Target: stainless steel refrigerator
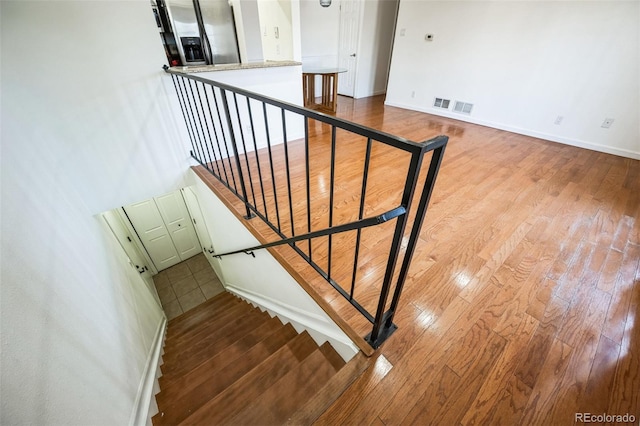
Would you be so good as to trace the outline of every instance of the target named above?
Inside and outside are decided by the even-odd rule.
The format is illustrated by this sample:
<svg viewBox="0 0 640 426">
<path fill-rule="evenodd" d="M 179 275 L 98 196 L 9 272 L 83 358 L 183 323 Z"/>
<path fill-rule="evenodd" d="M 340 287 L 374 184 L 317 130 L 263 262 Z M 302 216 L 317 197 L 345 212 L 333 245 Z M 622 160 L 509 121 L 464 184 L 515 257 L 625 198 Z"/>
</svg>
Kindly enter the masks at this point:
<svg viewBox="0 0 640 426">
<path fill-rule="evenodd" d="M 227 0 L 164 0 L 171 20 L 178 48 L 183 65 L 227 64 L 240 62 L 233 10 Z"/>
</svg>

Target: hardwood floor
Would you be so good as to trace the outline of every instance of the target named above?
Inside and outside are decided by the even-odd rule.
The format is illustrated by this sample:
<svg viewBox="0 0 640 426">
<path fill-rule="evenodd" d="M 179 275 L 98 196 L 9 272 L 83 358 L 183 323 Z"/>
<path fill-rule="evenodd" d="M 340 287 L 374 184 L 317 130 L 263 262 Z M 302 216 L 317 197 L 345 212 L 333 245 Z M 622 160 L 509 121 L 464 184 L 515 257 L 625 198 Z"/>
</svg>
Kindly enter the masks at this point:
<svg viewBox="0 0 640 426">
<path fill-rule="evenodd" d="M 640 297 L 640 161 L 591 151 L 384 105 L 381 96 L 361 100 L 339 99 L 337 116 L 419 142 L 441 134 L 451 136 L 395 321 L 400 329 L 370 358 L 370 368 L 317 420 L 317 424 L 574 424 L 576 413 L 632 414 L 640 420 L 640 327 L 638 320 Z M 354 219 L 359 201 L 360 177 L 364 143 L 343 137 L 338 144 L 334 224 Z M 397 190 L 407 159 L 381 146 L 375 146 L 364 215 L 374 214 L 396 206 L 400 196 Z M 359 258 L 357 292 L 368 310 L 374 305 L 391 227 L 363 230 L 363 252 Z M 312 230 L 327 225 L 327 196 L 328 126 L 313 122 L 311 129 Z M 291 248 L 278 248 L 274 255 L 289 263 L 289 270 L 307 280 L 326 306 L 333 308 L 361 336 L 370 331 L 368 323 L 304 264 Z M 298 141 L 288 145 L 292 168 L 293 218 L 306 213 L 303 146 Z M 353 264 L 353 235 L 337 238 L 344 248 L 332 252 L 332 267 L 337 280 L 351 279 Z M 267 190 L 267 206 L 279 200 L 283 228 L 292 229 L 285 197 L 280 189 L 277 197 Z M 327 262 L 326 239 L 313 242 L 313 251 L 319 262 Z M 275 186 L 263 172 L 264 187 L 286 188 L 285 175 L 275 175 Z M 304 233 L 307 224 L 294 218 L 294 229 Z M 263 226 L 264 240 L 275 240 Z"/>
</svg>

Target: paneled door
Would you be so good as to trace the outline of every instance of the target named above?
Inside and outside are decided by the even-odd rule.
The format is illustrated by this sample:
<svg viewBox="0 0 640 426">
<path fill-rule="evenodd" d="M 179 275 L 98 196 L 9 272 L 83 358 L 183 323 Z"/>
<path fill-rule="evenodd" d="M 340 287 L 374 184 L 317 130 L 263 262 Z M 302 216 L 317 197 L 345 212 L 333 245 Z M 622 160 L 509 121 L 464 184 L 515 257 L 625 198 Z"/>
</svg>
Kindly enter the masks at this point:
<svg viewBox="0 0 640 426">
<path fill-rule="evenodd" d="M 201 248 L 188 212 L 180 191 L 168 194 L 123 207 L 123 209 L 158 271 L 163 270 L 199 253 Z"/>
<path fill-rule="evenodd" d="M 338 57 L 339 67 L 347 70 L 347 72 L 340 74 L 338 80 L 338 94 L 353 97 L 355 93 L 357 54 L 359 38 L 360 10 L 360 4 L 361 0 L 340 0 L 339 42 Z"/>
<path fill-rule="evenodd" d="M 184 201 L 181 191 L 177 191 L 158 197 L 154 199 L 181 259 L 184 260 L 197 254 L 201 251 L 199 240 L 194 229 L 192 221 Z"/>
</svg>

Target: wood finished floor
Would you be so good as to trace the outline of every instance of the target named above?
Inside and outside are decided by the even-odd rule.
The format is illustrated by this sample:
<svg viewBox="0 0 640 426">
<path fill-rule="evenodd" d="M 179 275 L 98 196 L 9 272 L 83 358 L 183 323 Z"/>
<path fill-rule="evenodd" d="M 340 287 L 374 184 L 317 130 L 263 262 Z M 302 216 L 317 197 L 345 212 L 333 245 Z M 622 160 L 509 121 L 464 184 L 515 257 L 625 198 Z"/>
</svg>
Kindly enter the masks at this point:
<svg viewBox="0 0 640 426">
<path fill-rule="evenodd" d="M 419 142 L 443 133 L 450 138 L 396 319 L 399 329 L 370 360 L 371 367 L 318 419 L 316 424 L 574 424 L 575 412 L 630 414 L 640 418 L 640 326 L 637 319 L 640 301 L 640 162 L 384 105 L 381 96 L 361 100 L 339 99 L 337 116 Z M 335 224 L 354 219 L 359 201 L 360 174 L 364 149 L 362 141 L 343 139 L 337 150 Z M 378 145 L 374 151 L 365 215 L 379 213 L 398 204 L 397 186 L 407 159 Z M 313 188 L 313 230 L 327 225 L 327 189 L 327 125 L 311 124 L 311 179 Z M 359 259 L 358 293 L 364 297 L 364 305 L 370 310 L 386 250 L 385 237 L 392 231 L 384 227 L 363 233 L 363 246 L 368 249 Z M 294 218 L 306 212 L 303 146 L 292 141 L 289 147 L 294 170 L 291 174 Z M 330 289 L 310 277 L 319 294 L 360 333 L 368 332 L 367 325 Z M 334 277 L 351 279 L 353 260 L 352 236 L 342 238 L 347 248 L 332 255 Z M 288 207 L 280 189 L 286 184 L 286 175 L 275 176 L 278 198 L 268 188 L 271 181 L 262 171 L 268 207 L 279 199 L 283 229 L 290 229 Z M 314 241 L 313 251 L 319 263 L 327 261 L 326 241 Z M 306 230 L 306 223 L 295 220 L 296 233 Z"/>
</svg>

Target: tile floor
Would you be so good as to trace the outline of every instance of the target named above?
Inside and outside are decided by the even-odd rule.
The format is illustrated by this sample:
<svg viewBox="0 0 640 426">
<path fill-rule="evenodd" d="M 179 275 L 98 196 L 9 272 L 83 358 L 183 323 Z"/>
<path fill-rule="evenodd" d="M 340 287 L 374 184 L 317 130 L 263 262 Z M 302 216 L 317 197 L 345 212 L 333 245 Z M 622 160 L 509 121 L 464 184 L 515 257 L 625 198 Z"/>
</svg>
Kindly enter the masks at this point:
<svg viewBox="0 0 640 426">
<path fill-rule="evenodd" d="M 195 307 L 225 290 L 203 253 L 200 254 L 160 272 L 153 277 L 155 285 L 168 321 Z"/>
</svg>

